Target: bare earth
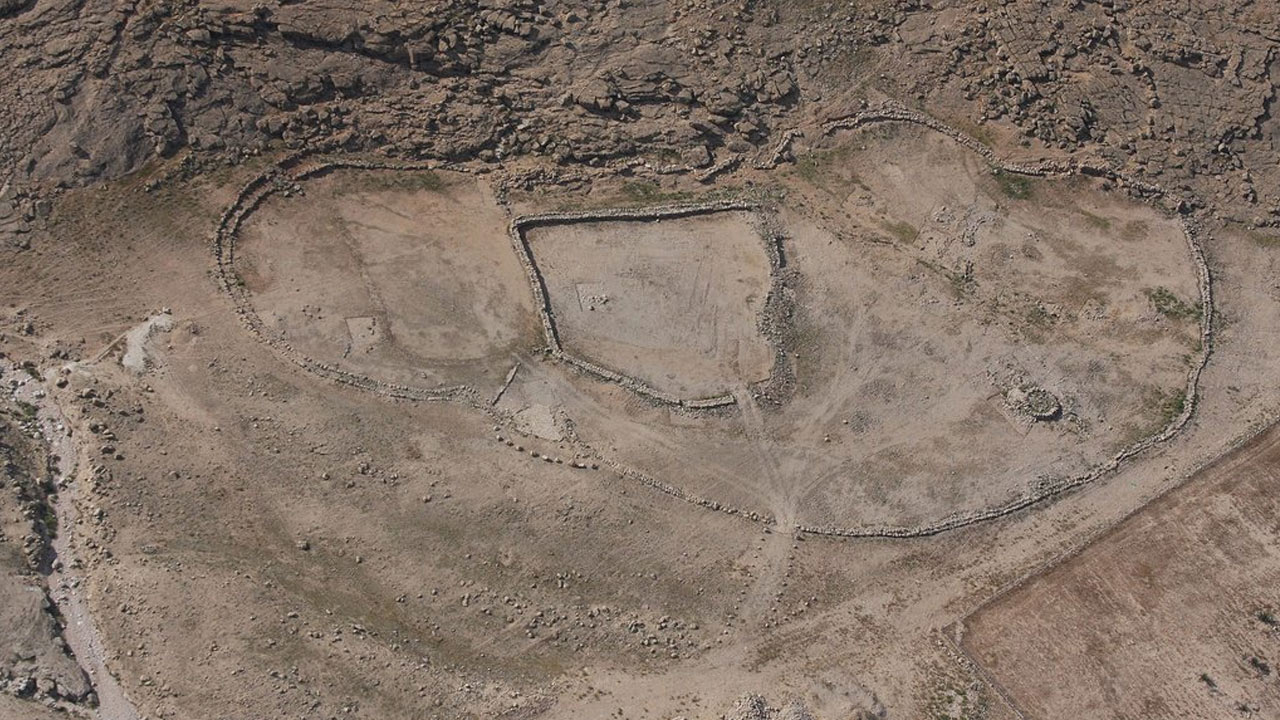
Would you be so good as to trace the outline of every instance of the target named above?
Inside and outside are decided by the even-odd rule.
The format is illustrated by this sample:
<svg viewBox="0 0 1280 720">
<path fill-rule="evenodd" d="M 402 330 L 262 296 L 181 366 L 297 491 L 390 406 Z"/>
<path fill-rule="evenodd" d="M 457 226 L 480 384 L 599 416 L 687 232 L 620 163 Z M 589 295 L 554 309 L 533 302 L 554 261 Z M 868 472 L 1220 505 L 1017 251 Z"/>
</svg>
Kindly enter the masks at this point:
<svg viewBox="0 0 1280 720">
<path fill-rule="evenodd" d="M 695 397 L 716 395 L 738 385 L 766 380 L 773 364 L 773 351 L 756 326 L 770 283 L 770 270 L 762 236 L 746 213 L 641 222 L 603 222 L 530 229 L 526 234 L 547 285 L 563 342 L 569 350 L 679 396 Z"/>
<path fill-rule="evenodd" d="M 274 198 L 251 217 L 236 262 L 257 309 L 272 330 L 310 356 L 387 381 L 440 385 L 462 382 L 499 384 L 516 349 L 530 345 L 533 322 L 528 288 L 506 238 L 506 218 L 482 185 L 465 176 L 431 176 L 431 182 L 445 186 L 436 191 L 412 190 L 421 177 L 346 173 L 309 182 L 305 199 Z"/>
<path fill-rule="evenodd" d="M 1181 487 L 1141 510 L 1075 557 L 980 610 L 965 621 L 964 644 L 1003 687 L 1012 701 L 1029 717 L 1217 717 L 1236 713 L 1265 717 L 1280 714 L 1280 695 L 1274 681 L 1276 646 L 1280 636 L 1275 589 L 1280 582 L 1275 536 L 1277 466 L 1280 462 L 1275 428 L 1202 471 Z"/>
<path fill-rule="evenodd" d="M 916 720 L 1280 717 L 1280 552 L 1276 534 L 1280 401 L 1280 125 L 1274 114 L 1280 34 L 1275 2 L 1188 8 L 1151 3 L 694 2 L 218 2 L 0 0 L 0 56 L 11 70 L 0 111 L 0 719 Z"/>
</svg>

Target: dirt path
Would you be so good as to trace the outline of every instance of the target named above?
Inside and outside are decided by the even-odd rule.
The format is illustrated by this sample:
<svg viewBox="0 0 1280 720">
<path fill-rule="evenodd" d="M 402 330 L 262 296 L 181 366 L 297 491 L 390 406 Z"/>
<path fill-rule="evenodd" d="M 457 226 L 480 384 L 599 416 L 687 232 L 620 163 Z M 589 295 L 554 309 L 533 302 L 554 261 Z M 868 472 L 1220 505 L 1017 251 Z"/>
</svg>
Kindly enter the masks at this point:
<svg viewBox="0 0 1280 720">
<path fill-rule="evenodd" d="M 768 436 L 758 407 L 747 387 L 738 387 L 733 394 L 742 416 L 744 431 L 758 457 L 762 477 L 766 482 L 761 491 L 776 521 L 775 530 L 767 535 L 760 552 L 758 573 L 739 610 L 739 615 L 746 627 L 760 627 L 766 622 L 785 581 L 791 558 L 792 531 L 796 523 L 796 506 L 794 494 L 788 490 L 789 485 L 783 477 L 783 470 Z"/>
<path fill-rule="evenodd" d="M 54 507 L 60 531 L 52 541 L 54 556 L 53 568 L 47 579 L 50 594 L 65 622 L 63 636 L 79 664 L 88 676 L 100 703 L 95 714 L 99 720 L 140 720 L 140 715 L 106 665 L 106 652 L 84 592 L 85 579 L 81 571 L 82 565 L 75 553 L 74 532 L 78 515 L 75 503 L 79 486 L 76 481 L 77 453 L 71 430 L 60 408 L 41 383 L 16 367 L 8 366 L 5 375 L 22 378 L 13 396 L 36 407 L 41 430 L 57 471 L 57 493 Z"/>
</svg>

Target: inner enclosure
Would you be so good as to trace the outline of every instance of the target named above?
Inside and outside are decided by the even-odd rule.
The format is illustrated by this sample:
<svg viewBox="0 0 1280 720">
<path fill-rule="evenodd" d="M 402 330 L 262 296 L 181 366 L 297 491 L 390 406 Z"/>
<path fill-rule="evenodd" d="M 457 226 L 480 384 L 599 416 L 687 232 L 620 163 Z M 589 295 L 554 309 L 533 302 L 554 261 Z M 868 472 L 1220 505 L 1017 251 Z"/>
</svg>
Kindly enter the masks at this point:
<svg viewBox="0 0 1280 720">
<path fill-rule="evenodd" d="M 755 215 L 748 211 L 723 211 L 657 220 L 608 220 L 541 225 L 528 228 L 523 233 L 543 278 L 564 351 L 640 380 L 659 391 L 683 398 L 705 398 L 769 378 L 775 352 L 760 331 L 759 320 L 771 284 L 770 265 Z"/>
</svg>

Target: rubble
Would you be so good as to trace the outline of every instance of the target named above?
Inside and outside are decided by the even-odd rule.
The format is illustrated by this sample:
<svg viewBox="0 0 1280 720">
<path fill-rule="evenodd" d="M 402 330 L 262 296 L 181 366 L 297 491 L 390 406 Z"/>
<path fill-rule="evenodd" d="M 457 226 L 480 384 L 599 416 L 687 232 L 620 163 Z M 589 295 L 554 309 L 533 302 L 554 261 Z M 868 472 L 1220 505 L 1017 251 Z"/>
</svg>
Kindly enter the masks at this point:
<svg viewBox="0 0 1280 720">
<path fill-rule="evenodd" d="M 406 415 L 392 434 L 413 463 L 363 455 L 302 468 L 308 503 L 335 498 L 370 517 L 412 516 L 422 537 L 486 530 L 478 508 L 535 534 L 606 507 L 635 486 L 700 519 L 688 531 L 732 525 L 791 550 L 761 559 L 715 559 L 747 580 L 725 625 L 761 628 L 767 641 L 849 633 L 841 623 L 781 602 L 807 538 L 918 538 L 1007 517 L 1104 478 L 1184 431 L 1201 401 L 1200 377 L 1215 346 L 1217 309 L 1204 248 L 1218 223 L 1247 230 L 1280 226 L 1274 82 L 1280 34 L 1274 2 L 1193 9 L 1109 0 L 1052 7 L 1015 0 L 995 4 L 691 2 L 669 3 L 476 0 L 420 6 L 328 0 L 304 3 L 54 3 L 0 0 L 0 52 L 15 75 L 0 91 L 0 254 L 22 268 L 58 254 L 69 190 L 109 181 L 161 204 L 178 188 L 231 197 L 212 234 L 212 278 L 261 354 L 346 389 L 341 402 L 358 419 L 372 396 L 402 410 L 445 402 L 479 412 L 494 434 L 431 446 L 400 430 L 420 418 Z M 798 520 L 792 498 L 727 487 L 732 475 L 698 486 L 695 467 L 633 459 L 641 452 L 584 425 L 582 442 L 566 416 L 554 418 L 564 442 L 521 433 L 509 407 L 538 402 L 538 372 L 573 370 L 588 389 L 638 415 L 701 428 L 785 404 L 811 355 L 793 324 L 799 276 L 787 263 L 790 238 L 773 210 L 812 152 L 865 128 L 904 123 L 948 136 L 1002 177 L 1096 178 L 1101 188 L 1166 210 L 1182 228 L 1203 311 L 1186 322 L 1186 376 L 1177 404 L 1146 432 L 1106 446 L 1096 467 L 1021 477 L 980 509 L 856 525 Z M 631 608 L 593 602 L 617 559 L 601 552 L 598 566 L 527 575 L 518 552 L 468 540 L 438 560 L 453 591 L 391 586 L 388 549 L 360 515 L 344 538 L 332 526 L 290 525 L 273 539 L 284 563 L 234 569 L 222 582 L 246 581 L 254 593 L 226 639 L 251 638 L 253 661 L 222 663 L 218 644 L 181 651 L 203 664 L 212 697 L 229 687 L 248 699 L 279 692 L 283 708 L 325 717 L 378 715 L 377 697 L 416 692 L 422 704 L 496 717 L 530 717 L 547 709 L 540 688 L 467 676 L 459 667 L 566 667 L 563 658 L 617 652 L 646 663 L 694 657 L 728 637 L 756 651 L 774 649 L 667 615 L 672 596 L 646 595 L 650 567 L 628 567 L 624 582 L 637 585 Z M 379 380 L 309 356 L 256 312 L 235 263 L 240 227 L 268 197 L 305 195 L 310 180 L 349 169 L 394 173 L 441 169 L 488 177 L 534 297 L 545 348 L 501 357 L 501 386 Z M 703 397 L 683 397 L 565 350 L 524 228 L 545 223 L 664 218 L 731 210 L 753 212 L 770 262 L 770 289 L 757 323 L 776 354 L 768 381 Z M 172 608 L 159 608 L 123 581 L 143 567 L 154 587 L 201 588 L 208 567 L 144 534 L 164 532 L 164 506 L 129 495 L 154 484 L 175 495 L 206 482 L 218 492 L 246 463 L 133 473 L 141 455 L 180 453 L 131 438 L 129 412 L 107 386 L 81 389 L 70 367 L 94 362 L 42 336 L 46 329 L 95 341 L 86 322 L 15 312 L 3 329 L 40 363 L 3 374 L 7 390 L 31 376 L 93 414 L 81 444 L 79 550 L 101 573 L 95 600 L 124 620 L 112 637 L 167 637 L 157 627 L 191 621 Z M 23 523 L 0 534 L 27 569 L 0 577 L 8 627 L 34 627 L 37 646 L 0 661 L 0 692 L 82 713 L 95 702 L 93 688 L 61 646 L 57 614 L 35 570 L 52 564 L 51 488 L 40 473 L 4 486 Z M 1044 435 L 1069 431 L 1077 392 L 1033 372 L 1016 383 L 992 384 L 995 413 Z M 335 602 L 328 626 L 306 626 L 321 610 L 298 604 L 311 587 L 281 587 L 290 566 L 326 563 L 333 553 L 374 590 Z M 278 432 L 256 416 L 239 425 L 209 401 L 185 417 L 208 415 L 212 448 L 252 432 L 265 477 L 290 461 L 288 438 L 329 428 L 302 426 Z M 526 214 L 528 207 L 595 207 L 622 178 L 718 199 L 645 208 Z M 236 402 L 293 402 L 295 389 L 257 382 L 250 357 L 207 364 Z M 191 686 L 148 668 L 127 678 L 156 718 L 190 709 L 168 685 Z M 810 720 L 816 716 L 801 702 L 748 695 L 724 715 L 734 720 Z M 808 453 L 832 454 L 867 421 L 855 409 L 827 407 Z M 60 271 L 35 306 L 101 302 L 110 281 L 77 295 L 83 274 Z M 414 478 L 481 444 L 497 465 L 475 464 L 473 482 Z M 174 357 L 198 357 L 203 343 L 226 342 L 228 329 L 202 318 L 203 333 L 173 333 Z M 447 625 L 464 616 L 502 641 L 465 648 Z M 530 501 L 504 474 L 511 467 L 562 495 Z M 353 657 L 351 677 L 313 676 L 323 654 Z M 156 647 L 130 641 L 110 663 L 135 670 Z M 895 585 L 904 562 L 886 561 L 876 579 L 903 601 L 914 592 Z M 964 593 L 1027 560 L 1020 555 L 998 570 L 973 564 Z M 909 707 L 925 673 L 912 667 L 893 699 Z M 152 374 L 143 392 L 160 399 L 181 386 Z M 877 700 L 842 714 L 862 720 L 887 717 Z M 587 297 L 598 318 L 623 301 L 603 293 Z M 583 505 L 576 493 L 597 485 L 607 493 L 599 506 Z M 984 218 L 970 219 L 957 244 L 973 246 Z M 739 468 L 776 462 L 762 446 L 760 456 L 734 456 Z M 301 657 L 298 667 L 264 670 L 254 662 Z M 262 612 L 282 594 L 303 611 Z M 565 687 L 589 697 L 588 681 L 564 674 Z M 564 193 L 564 205 L 529 201 L 542 191 Z M 647 530 L 640 514 L 606 521 Z M 806 502 L 823 502 L 821 486 L 799 489 Z M 365 599 L 379 612 L 341 618 Z M 689 557 L 653 570 L 668 580 Z M 103 253 L 104 276 L 127 255 Z M 659 542 L 636 532 L 637 556 Z M 700 586 L 683 599 L 713 607 Z M 229 524 L 227 542 L 255 542 Z M 228 189 L 224 168 L 250 181 Z M 188 542 L 204 551 L 211 540 L 192 532 Z M 126 516 L 128 529 L 113 543 L 113 525 Z M 938 606 L 959 607 L 971 598 L 957 594 Z M 782 621 L 793 621 L 796 635 L 775 634 Z M 1236 272 L 1226 247 L 1222 278 Z M 102 327 L 121 319 L 101 311 Z"/>
</svg>

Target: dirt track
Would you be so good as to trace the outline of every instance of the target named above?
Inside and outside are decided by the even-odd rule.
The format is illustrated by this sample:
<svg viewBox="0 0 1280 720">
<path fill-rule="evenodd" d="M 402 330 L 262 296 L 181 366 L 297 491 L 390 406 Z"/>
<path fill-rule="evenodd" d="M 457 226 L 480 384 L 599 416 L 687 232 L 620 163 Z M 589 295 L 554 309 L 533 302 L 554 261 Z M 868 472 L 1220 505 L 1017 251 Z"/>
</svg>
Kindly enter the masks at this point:
<svg viewBox="0 0 1280 720">
<path fill-rule="evenodd" d="M 1166 490 L 1280 414 L 1280 258 L 1275 249 L 1275 17 L 1267 3 L 1222 9 L 1103 2 L 1064 8 L 871 2 L 848 8 L 797 3 L 519 3 L 407 7 L 323 3 L 70 5 L 0 0 L 0 54 L 18 68 L 0 120 L 0 353 L 39 376 L 72 426 L 78 472 L 60 507 L 59 555 L 76 560 L 51 581 L 74 623 L 67 636 L 101 685 L 105 716 L 168 718 L 641 718 L 1006 720 L 992 677 L 1031 715 L 1204 715 L 1275 711 L 1272 610 L 1271 454 Z M 29 547 L 50 519 L 4 495 L 5 544 Z M 49 703 L 58 683 L 10 675 L 0 646 L 0 686 Z M 967 647 L 985 670 L 958 662 L 938 632 L 971 616 Z M 1039 570 L 1122 519 L 1124 524 L 1055 570 Z M 17 496 L 41 480 L 38 466 L 14 486 Z M 1193 493 L 1210 475 L 1231 493 Z"/>
</svg>

